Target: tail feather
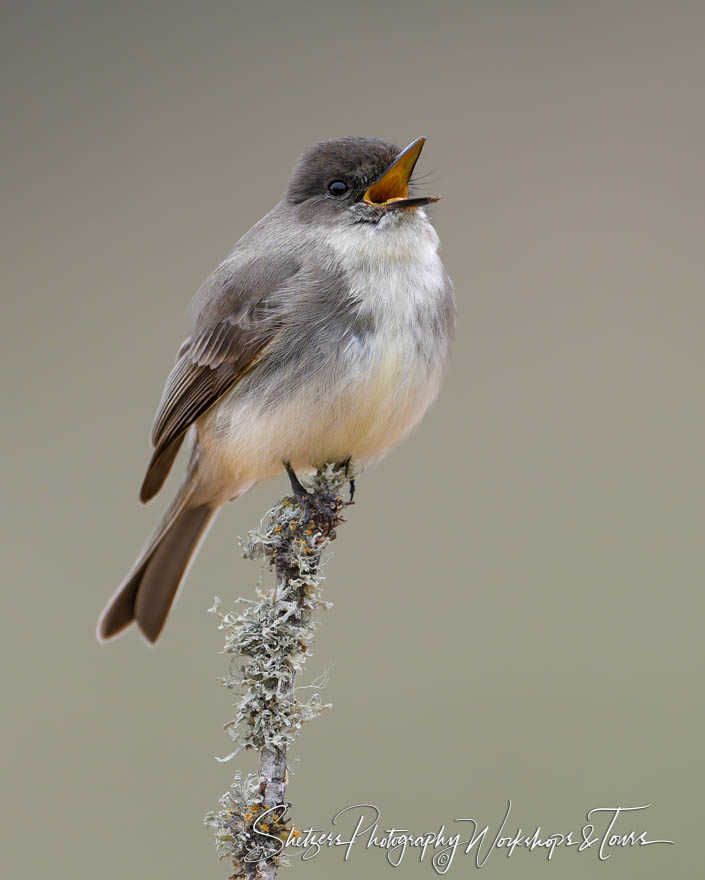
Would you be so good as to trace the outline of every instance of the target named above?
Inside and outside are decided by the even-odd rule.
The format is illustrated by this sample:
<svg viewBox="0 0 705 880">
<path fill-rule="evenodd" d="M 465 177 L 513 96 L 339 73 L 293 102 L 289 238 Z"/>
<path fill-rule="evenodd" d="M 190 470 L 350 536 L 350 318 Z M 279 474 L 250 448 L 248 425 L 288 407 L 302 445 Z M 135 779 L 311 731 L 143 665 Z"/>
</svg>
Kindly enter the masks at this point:
<svg viewBox="0 0 705 880">
<path fill-rule="evenodd" d="M 102 641 L 112 638 L 134 621 L 148 640 L 153 643 L 160 634 L 175 596 L 208 525 L 217 511 L 217 506 L 189 504 L 188 496 L 181 493 L 172 505 L 128 576 L 106 607 L 98 623 L 98 636 Z"/>
<path fill-rule="evenodd" d="M 204 505 L 197 507 L 184 509 L 167 531 L 148 560 L 135 598 L 135 619 L 141 631 L 150 642 L 155 642 L 163 627 L 179 587 L 186 574 L 190 562 L 195 554 L 216 509 L 210 506 Z"/>
</svg>

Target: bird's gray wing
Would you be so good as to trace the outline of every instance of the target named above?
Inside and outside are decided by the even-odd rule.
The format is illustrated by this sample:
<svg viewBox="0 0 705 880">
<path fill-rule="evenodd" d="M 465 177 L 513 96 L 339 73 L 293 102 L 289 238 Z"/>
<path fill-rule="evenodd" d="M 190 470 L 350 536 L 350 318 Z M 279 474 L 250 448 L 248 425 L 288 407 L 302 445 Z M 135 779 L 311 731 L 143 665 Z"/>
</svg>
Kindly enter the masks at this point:
<svg viewBox="0 0 705 880">
<path fill-rule="evenodd" d="M 276 307 L 276 294 L 280 287 L 295 276 L 297 267 L 289 261 L 270 261 L 265 275 L 254 266 L 223 264 L 203 286 L 194 299 L 194 308 L 197 314 L 195 331 L 180 347 L 176 363 L 167 379 L 152 431 L 153 454 L 140 493 L 141 501 L 147 501 L 159 491 L 179 450 L 187 429 L 264 356 L 269 346 L 281 330 L 281 318 Z"/>
</svg>

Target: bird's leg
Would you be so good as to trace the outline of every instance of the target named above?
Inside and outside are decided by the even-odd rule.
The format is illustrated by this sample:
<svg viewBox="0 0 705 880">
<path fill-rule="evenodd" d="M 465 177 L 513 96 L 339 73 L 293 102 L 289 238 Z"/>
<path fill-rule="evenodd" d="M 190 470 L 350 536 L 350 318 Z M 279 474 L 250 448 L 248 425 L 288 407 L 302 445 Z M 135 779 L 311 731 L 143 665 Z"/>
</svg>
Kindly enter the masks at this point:
<svg viewBox="0 0 705 880">
<path fill-rule="evenodd" d="M 351 456 L 350 456 L 339 464 L 337 468 L 344 468 L 345 477 L 348 478 L 349 484 L 349 497 L 348 504 L 353 504 L 353 502 L 355 491 L 355 478 L 349 478 L 349 474 L 351 462 Z"/>
<path fill-rule="evenodd" d="M 290 462 L 283 462 L 285 468 L 289 477 L 293 493 L 298 498 L 306 498 L 309 494 L 299 480 Z"/>
<path fill-rule="evenodd" d="M 313 522 L 326 534 L 330 534 L 335 524 L 337 509 L 336 500 L 319 494 L 308 492 L 299 480 L 290 462 L 282 462 L 289 477 L 294 496 L 300 503 L 302 510 L 302 514 L 304 522 Z"/>
</svg>

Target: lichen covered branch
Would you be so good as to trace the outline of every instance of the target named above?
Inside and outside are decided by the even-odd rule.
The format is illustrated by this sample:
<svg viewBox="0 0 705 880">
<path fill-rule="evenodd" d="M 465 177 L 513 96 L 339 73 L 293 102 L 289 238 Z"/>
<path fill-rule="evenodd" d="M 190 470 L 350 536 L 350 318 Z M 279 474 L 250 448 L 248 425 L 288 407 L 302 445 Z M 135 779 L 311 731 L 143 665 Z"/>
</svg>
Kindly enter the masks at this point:
<svg viewBox="0 0 705 880">
<path fill-rule="evenodd" d="M 245 558 L 265 560 L 275 572 L 275 587 L 254 601 L 248 601 L 241 614 L 221 613 L 219 599 L 210 610 L 220 617 L 220 629 L 225 631 L 225 653 L 229 655 L 228 673 L 221 683 L 240 694 L 234 718 L 225 726 L 237 747 L 225 760 L 229 760 L 245 749 L 259 751 L 259 772 L 244 777 L 238 772 L 229 791 L 220 799 L 220 809 L 207 815 L 205 822 L 214 829 L 219 856 L 230 860 L 235 870 L 231 877 L 264 880 L 274 879 L 287 838 L 296 832 L 286 818 L 287 752 L 303 723 L 316 717 L 326 707 L 317 691 L 305 702 L 296 697 L 295 678 L 304 666 L 316 630 L 315 611 L 331 606 L 321 597 L 321 557 L 342 520 L 341 511 L 346 505 L 340 494 L 348 478 L 343 467 L 327 464 L 310 481 L 308 497 L 287 496 L 266 515 L 259 529 L 251 532 L 242 547 Z"/>
</svg>

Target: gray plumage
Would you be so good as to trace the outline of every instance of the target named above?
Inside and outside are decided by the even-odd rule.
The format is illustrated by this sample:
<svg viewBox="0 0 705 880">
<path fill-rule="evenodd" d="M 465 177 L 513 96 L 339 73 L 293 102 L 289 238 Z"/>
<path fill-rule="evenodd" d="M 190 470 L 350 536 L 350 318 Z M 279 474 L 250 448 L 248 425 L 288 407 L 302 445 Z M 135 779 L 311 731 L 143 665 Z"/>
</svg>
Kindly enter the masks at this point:
<svg viewBox="0 0 705 880">
<path fill-rule="evenodd" d="M 283 199 L 237 243 L 234 249 L 199 289 L 191 304 L 194 331 L 182 345 L 165 387 L 152 430 L 153 455 L 139 495 L 146 502 L 159 491 L 186 435 L 192 433 L 191 456 L 187 476 L 179 494 L 99 621 L 99 638 L 109 639 L 134 620 L 150 642 L 156 639 L 201 537 L 219 507 L 260 480 L 278 474 L 285 460 L 298 470 L 349 458 L 362 462 L 379 457 L 414 427 L 436 395 L 452 336 L 455 310 L 452 287 L 438 256 L 438 239 L 421 205 L 431 199 L 400 197 L 370 204 L 368 193 L 394 163 L 399 148 L 378 139 L 350 137 L 316 144 L 299 159 Z M 343 181 L 348 189 L 340 196 L 328 191 L 331 181 Z"/>
</svg>

